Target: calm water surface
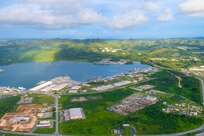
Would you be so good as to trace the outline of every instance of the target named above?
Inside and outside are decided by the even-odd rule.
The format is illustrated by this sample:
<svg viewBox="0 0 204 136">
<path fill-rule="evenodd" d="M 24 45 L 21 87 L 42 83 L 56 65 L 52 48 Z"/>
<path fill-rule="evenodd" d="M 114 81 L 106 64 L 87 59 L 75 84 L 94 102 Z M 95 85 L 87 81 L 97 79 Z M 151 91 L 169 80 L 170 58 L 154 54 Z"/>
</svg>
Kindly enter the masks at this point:
<svg viewBox="0 0 204 136">
<path fill-rule="evenodd" d="M 151 66 L 146 65 L 139 62 L 135 62 L 134 64 L 128 65 L 97 65 L 92 63 L 86 62 L 79 62 L 59 61 L 61 62 L 56 62 L 48 63 L 50 62 L 26 63 L 22 63 L 14 64 L 7 66 L 0 66 L 0 69 L 6 70 L 4 72 L 0 73 L 0 86 L 22 87 L 29 88 L 34 87 L 38 82 L 43 80 L 47 80 L 60 76 L 70 76 L 72 80 L 81 81 L 86 81 L 92 78 L 99 77 L 105 77 L 112 76 L 116 74 L 119 74 L 123 72 L 127 72 L 135 68 L 140 68 L 142 69 L 151 68 Z"/>
</svg>

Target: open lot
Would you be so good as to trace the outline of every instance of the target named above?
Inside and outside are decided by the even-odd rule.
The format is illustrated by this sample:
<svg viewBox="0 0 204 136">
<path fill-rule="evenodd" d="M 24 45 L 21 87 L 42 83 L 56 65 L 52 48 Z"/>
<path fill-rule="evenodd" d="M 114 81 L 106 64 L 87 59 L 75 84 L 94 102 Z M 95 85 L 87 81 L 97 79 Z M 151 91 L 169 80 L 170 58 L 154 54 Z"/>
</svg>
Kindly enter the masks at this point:
<svg viewBox="0 0 204 136">
<path fill-rule="evenodd" d="M 39 113 L 43 115 L 42 118 L 52 118 L 53 116 L 53 108 L 54 100 L 52 96 L 40 95 L 28 95 L 30 96 L 25 95 L 27 96 L 22 96 L 23 100 L 22 98 L 20 102 L 20 96 L 12 97 L 11 97 L 0 99 L 2 106 L 1 108 L 2 114 L 0 122 L 0 129 L 3 130 L 11 131 L 16 132 L 31 132 L 34 128 L 38 119 L 38 116 L 37 116 Z M 17 104 L 19 104 L 19 102 L 24 105 L 18 105 L 18 107 L 17 108 Z M 31 102 L 36 104 L 25 104 Z M 32 100 L 32 101 L 29 100 L 33 99 Z M 8 105 L 9 107 L 6 106 Z M 49 112 L 49 116 L 48 114 Z"/>
<path fill-rule="evenodd" d="M 42 107 L 42 105 L 34 104 L 29 104 L 25 105 L 21 105 L 17 108 L 16 112 L 11 113 L 7 113 L 1 118 L 0 123 L 0 129 L 3 130 L 11 131 L 16 132 L 31 132 L 34 127 L 37 121 L 37 117 L 34 115 L 38 112 L 39 112 Z"/>
<path fill-rule="evenodd" d="M 33 103 L 39 104 L 43 104 L 52 105 L 54 104 L 55 100 L 53 96 L 44 95 L 42 94 L 30 94 L 29 96 L 33 97 Z"/>
</svg>

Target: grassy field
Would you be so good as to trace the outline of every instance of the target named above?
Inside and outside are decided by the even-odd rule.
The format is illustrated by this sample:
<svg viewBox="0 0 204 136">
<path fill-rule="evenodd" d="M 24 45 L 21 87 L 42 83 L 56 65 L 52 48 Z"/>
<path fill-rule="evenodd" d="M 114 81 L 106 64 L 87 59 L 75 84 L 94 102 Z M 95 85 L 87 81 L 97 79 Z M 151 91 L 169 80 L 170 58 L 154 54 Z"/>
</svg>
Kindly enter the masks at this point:
<svg viewBox="0 0 204 136">
<path fill-rule="evenodd" d="M 60 99 L 60 104 L 64 110 L 65 109 L 75 107 L 83 107 L 86 116 L 86 120 L 80 120 L 63 122 L 59 124 L 60 132 L 61 134 L 82 135 L 110 135 L 114 128 L 119 128 L 124 123 L 128 123 L 137 128 L 137 134 L 154 134 L 173 133 L 180 132 L 198 127 L 204 122 L 198 118 L 194 118 L 183 116 L 176 115 L 172 114 L 168 114 L 161 112 L 162 105 L 159 103 L 157 104 L 135 113 L 133 113 L 127 116 L 122 116 L 109 111 L 105 109 L 110 106 L 133 93 L 127 89 L 119 89 L 121 90 L 116 90 L 112 92 L 108 92 L 96 95 L 101 95 L 101 99 L 80 103 L 74 103 L 69 101 L 76 96 L 62 96 Z M 90 95 L 81 95 L 85 97 Z"/>
<path fill-rule="evenodd" d="M 13 96 L 15 97 L 11 97 L 0 99 L 0 117 L 2 117 L 5 113 L 10 112 L 11 112 L 15 111 L 17 106 L 16 103 L 20 100 L 20 96 Z"/>
<path fill-rule="evenodd" d="M 169 73 L 165 70 L 160 71 L 150 76 L 153 78 L 156 78 L 153 80 L 149 80 L 151 81 L 144 82 L 136 86 L 147 84 L 157 86 L 153 89 L 158 89 L 158 90 L 174 94 L 177 94 L 185 97 L 191 100 L 196 102 L 201 103 L 201 85 L 199 80 L 192 77 L 188 77 L 183 74 L 176 72 L 178 73 L 174 73 L 182 78 L 181 85 L 182 83 L 182 88 L 179 88 L 178 85 L 178 79 Z"/>
<path fill-rule="evenodd" d="M 55 101 L 54 97 L 46 95 L 34 94 L 33 94 L 29 96 L 33 97 L 33 103 L 38 104 L 42 104 L 47 103 L 45 104 L 51 105 L 55 103 Z"/>
</svg>

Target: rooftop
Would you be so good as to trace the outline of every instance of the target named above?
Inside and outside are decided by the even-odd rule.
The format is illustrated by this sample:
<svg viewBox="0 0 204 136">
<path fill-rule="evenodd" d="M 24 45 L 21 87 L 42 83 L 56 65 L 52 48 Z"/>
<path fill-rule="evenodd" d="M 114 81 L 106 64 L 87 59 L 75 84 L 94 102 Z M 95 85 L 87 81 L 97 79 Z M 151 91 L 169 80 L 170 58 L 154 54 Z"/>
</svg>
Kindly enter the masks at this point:
<svg viewBox="0 0 204 136">
<path fill-rule="evenodd" d="M 83 117 L 82 113 L 81 108 L 71 108 L 70 110 L 69 108 L 71 118 L 72 117 L 77 117 L 75 116 L 79 117 Z"/>
</svg>

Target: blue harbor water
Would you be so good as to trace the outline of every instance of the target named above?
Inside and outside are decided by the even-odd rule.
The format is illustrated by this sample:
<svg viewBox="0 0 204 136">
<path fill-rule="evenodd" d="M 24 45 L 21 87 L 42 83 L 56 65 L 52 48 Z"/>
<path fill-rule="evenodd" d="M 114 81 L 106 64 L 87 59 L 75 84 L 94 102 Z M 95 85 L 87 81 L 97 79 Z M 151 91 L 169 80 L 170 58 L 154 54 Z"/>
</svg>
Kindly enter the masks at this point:
<svg viewBox="0 0 204 136">
<path fill-rule="evenodd" d="M 56 77 L 61 76 L 67 76 L 71 77 L 71 79 L 82 82 L 87 81 L 90 79 L 98 77 L 106 77 L 116 75 L 125 72 L 127 72 L 133 69 L 137 68 L 144 69 L 151 68 L 151 66 L 143 64 L 139 62 L 135 62 L 134 64 L 126 65 L 97 65 L 92 63 L 86 62 L 76 62 L 62 61 L 58 61 L 60 62 L 55 62 L 49 63 L 51 62 L 26 63 L 22 63 L 14 64 L 7 66 L 0 66 L 0 70 L 1 69 L 5 71 L 0 73 L 0 86 L 21 87 L 29 88 L 33 87 L 39 82 L 43 80 L 49 80 Z"/>
</svg>

